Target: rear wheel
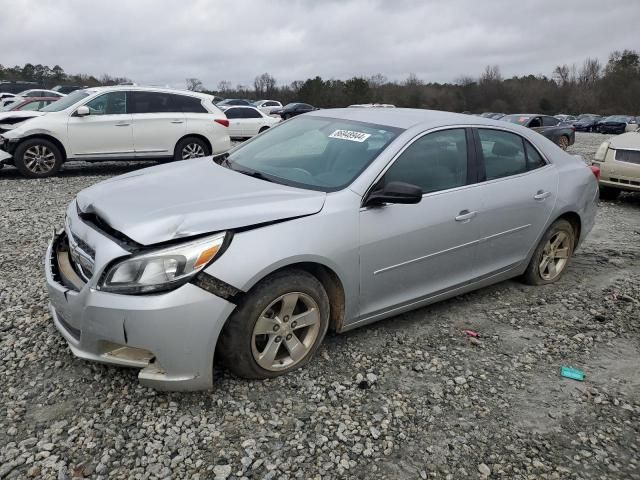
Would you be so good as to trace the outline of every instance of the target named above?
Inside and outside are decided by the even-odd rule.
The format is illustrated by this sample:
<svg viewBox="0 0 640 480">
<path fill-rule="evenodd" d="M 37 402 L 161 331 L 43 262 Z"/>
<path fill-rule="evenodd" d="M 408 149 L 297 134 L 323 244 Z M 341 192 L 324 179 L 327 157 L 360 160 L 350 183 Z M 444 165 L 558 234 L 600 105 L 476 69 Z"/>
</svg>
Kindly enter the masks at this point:
<svg viewBox="0 0 640 480">
<path fill-rule="evenodd" d="M 58 147 L 50 141 L 39 138 L 35 138 L 22 142 L 16 149 L 14 155 L 14 163 L 17 169 L 25 176 L 31 178 L 45 178 L 56 174 L 60 169 L 63 162 L 63 157 Z"/>
<path fill-rule="evenodd" d="M 576 241 L 575 234 L 573 227 L 569 222 L 563 219 L 559 219 L 551 225 L 540 241 L 523 276 L 523 280 L 530 285 L 542 285 L 552 283 L 558 280 L 565 271 L 574 250 Z"/>
<path fill-rule="evenodd" d="M 568 147 L 570 142 L 568 137 L 566 135 L 562 135 L 558 140 L 558 146 L 563 150 L 567 150 Z"/>
<path fill-rule="evenodd" d="M 207 156 L 211 154 L 209 146 L 202 139 L 195 137 L 188 137 L 181 140 L 176 146 L 174 153 L 174 161 L 194 159 Z"/>
<path fill-rule="evenodd" d="M 309 361 L 320 345 L 327 331 L 329 320 L 329 302 L 328 297 L 321 283 L 309 273 L 299 270 L 290 270 L 276 273 L 265 279 L 248 293 L 226 324 L 220 337 L 217 352 L 223 364 L 235 374 L 243 378 L 256 379 L 275 377 L 289 372 L 300 367 Z"/>
<path fill-rule="evenodd" d="M 604 200 L 615 200 L 619 196 L 621 192 L 620 190 L 616 188 L 608 187 L 601 186 L 599 189 L 600 194 L 600 198 Z"/>
</svg>

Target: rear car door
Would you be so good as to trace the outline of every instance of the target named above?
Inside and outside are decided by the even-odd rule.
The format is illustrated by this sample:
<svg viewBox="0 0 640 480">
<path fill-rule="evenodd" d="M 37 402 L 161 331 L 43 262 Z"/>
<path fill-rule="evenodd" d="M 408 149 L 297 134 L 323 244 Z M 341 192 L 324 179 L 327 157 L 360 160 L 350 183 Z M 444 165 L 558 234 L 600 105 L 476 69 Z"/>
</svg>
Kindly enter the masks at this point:
<svg viewBox="0 0 640 480">
<path fill-rule="evenodd" d="M 539 150 L 528 140 L 514 133 L 494 128 L 479 128 L 474 131 L 480 161 L 479 174 L 484 181 L 477 186 L 482 193 L 481 210 L 479 216 L 482 220 L 481 241 L 478 246 L 476 268 L 480 277 L 508 270 L 525 261 L 541 236 L 553 210 L 557 198 L 558 176 L 556 167 L 545 160 Z"/>
<path fill-rule="evenodd" d="M 243 108 L 239 107 L 232 107 L 225 110 L 224 112 L 229 122 L 228 132 L 230 137 L 242 137 L 244 129 L 243 120 Z"/>
<path fill-rule="evenodd" d="M 361 208 L 360 215 L 361 296 L 360 301 L 361 319 L 367 319 L 394 308 L 399 308 L 452 289 L 472 280 L 475 275 L 473 266 L 481 231 L 477 216 L 482 194 L 475 185 L 475 154 L 471 130 L 463 128 L 451 128 L 428 133 L 412 141 L 390 166 L 372 190 L 392 181 L 400 181 L 420 186 L 424 193 L 421 203 L 409 205 L 396 204 Z"/>
<path fill-rule="evenodd" d="M 70 148 L 72 156 L 81 158 L 102 157 L 129 157 L 134 155 L 131 115 L 127 113 L 127 104 L 129 100 L 129 94 L 125 91 L 112 91 L 98 96 L 84 104 L 89 108 L 90 114 L 85 116 L 78 116 L 74 113 L 68 118 L 67 127 Z"/>
<path fill-rule="evenodd" d="M 244 108 L 244 123 L 243 127 L 244 135 L 249 137 L 257 135 L 260 129 L 265 123 L 263 119 L 262 114 L 257 110 L 253 108 Z"/>
<path fill-rule="evenodd" d="M 133 141 L 136 157 L 147 157 L 172 156 L 177 143 L 184 135 L 186 131 L 186 124 L 185 115 L 181 110 L 180 100 L 173 97 L 180 97 L 169 93 L 146 91 L 131 91 L 129 104 L 132 115 L 133 129 Z"/>
</svg>

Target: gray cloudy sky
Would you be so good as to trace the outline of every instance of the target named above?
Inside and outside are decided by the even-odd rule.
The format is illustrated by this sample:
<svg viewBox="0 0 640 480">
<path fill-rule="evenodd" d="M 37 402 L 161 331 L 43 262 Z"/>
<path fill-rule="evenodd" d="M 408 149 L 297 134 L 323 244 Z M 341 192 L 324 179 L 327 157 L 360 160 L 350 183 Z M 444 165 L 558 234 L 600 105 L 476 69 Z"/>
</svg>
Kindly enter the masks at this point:
<svg viewBox="0 0 640 480">
<path fill-rule="evenodd" d="M 27 63 L 59 64 L 69 73 L 109 74 L 128 77 L 138 82 L 182 86 L 186 77 L 198 77 L 212 89 L 222 80 L 250 85 L 259 73 L 270 72 L 281 84 L 318 75 L 329 79 L 381 73 L 391 79 L 405 79 L 410 72 L 427 81 L 452 81 L 463 74 L 478 75 L 486 64 L 499 64 L 504 76 L 533 73 L 550 75 L 555 65 L 562 63 L 580 63 L 588 56 L 597 57 L 604 63 L 612 49 L 639 48 L 640 0 L 386 0 L 106 0 L 0 0 L 0 64 L 11 65 Z"/>
</svg>

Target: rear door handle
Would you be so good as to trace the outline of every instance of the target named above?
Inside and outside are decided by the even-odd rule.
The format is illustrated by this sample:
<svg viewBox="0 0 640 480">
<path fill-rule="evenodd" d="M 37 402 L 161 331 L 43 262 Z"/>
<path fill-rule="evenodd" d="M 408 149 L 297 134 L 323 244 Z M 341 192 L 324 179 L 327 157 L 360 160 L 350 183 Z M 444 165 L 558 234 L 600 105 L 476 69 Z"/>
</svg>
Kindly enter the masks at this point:
<svg viewBox="0 0 640 480">
<path fill-rule="evenodd" d="M 547 198 L 551 195 L 551 193 L 547 191 L 539 190 L 534 196 L 533 198 L 536 200 L 543 200 Z"/>
<path fill-rule="evenodd" d="M 130 123 L 118 123 L 120 124 L 115 124 L 116 127 L 121 127 L 130 126 Z"/>
<path fill-rule="evenodd" d="M 179 120 L 174 120 L 170 122 L 173 124 L 180 124 L 184 123 L 183 121 Z"/>
<path fill-rule="evenodd" d="M 467 222 L 469 221 L 477 215 L 477 211 L 470 211 L 465 209 L 460 212 L 459 212 L 458 216 L 455 217 L 455 221 L 460 222 Z"/>
</svg>

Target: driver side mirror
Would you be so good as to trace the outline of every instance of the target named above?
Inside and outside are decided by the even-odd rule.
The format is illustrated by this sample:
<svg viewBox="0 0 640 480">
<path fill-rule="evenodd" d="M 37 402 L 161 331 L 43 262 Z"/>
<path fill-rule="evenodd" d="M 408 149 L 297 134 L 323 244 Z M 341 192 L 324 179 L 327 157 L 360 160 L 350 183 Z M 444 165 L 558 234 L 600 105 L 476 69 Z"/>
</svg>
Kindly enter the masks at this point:
<svg viewBox="0 0 640 480">
<path fill-rule="evenodd" d="M 82 117 L 90 115 L 90 109 L 86 106 L 83 105 L 83 106 L 78 107 L 78 108 L 75 113 L 75 116 Z"/>
<path fill-rule="evenodd" d="M 365 203 L 365 206 L 380 206 L 386 203 L 393 204 L 418 204 L 422 199 L 423 192 L 420 187 L 404 182 L 394 181 L 389 183 L 380 189 L 374 191 L 370 194 Z"/>
</svg>

